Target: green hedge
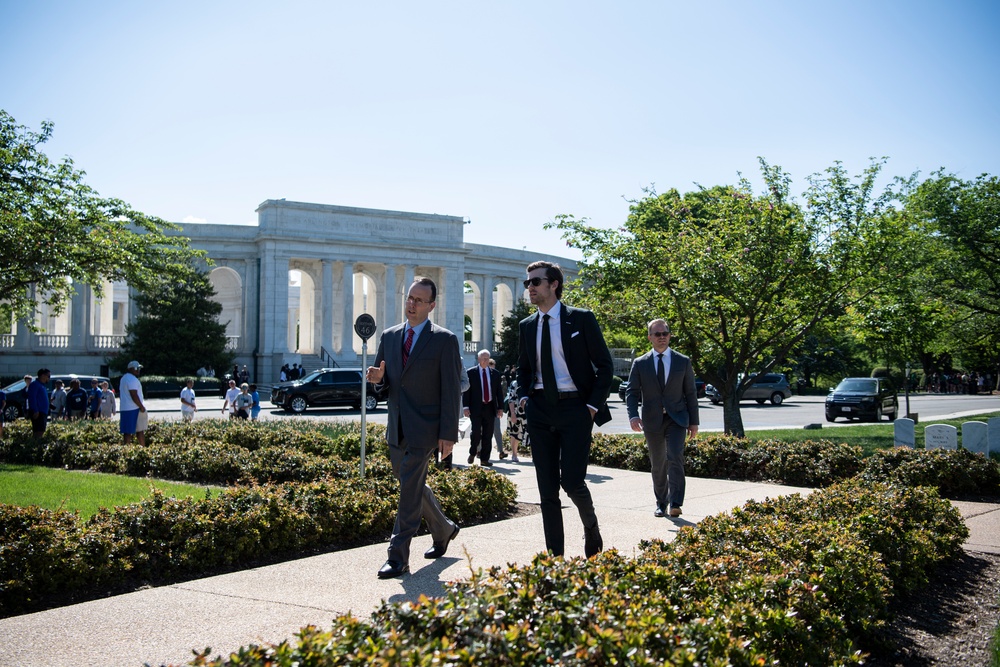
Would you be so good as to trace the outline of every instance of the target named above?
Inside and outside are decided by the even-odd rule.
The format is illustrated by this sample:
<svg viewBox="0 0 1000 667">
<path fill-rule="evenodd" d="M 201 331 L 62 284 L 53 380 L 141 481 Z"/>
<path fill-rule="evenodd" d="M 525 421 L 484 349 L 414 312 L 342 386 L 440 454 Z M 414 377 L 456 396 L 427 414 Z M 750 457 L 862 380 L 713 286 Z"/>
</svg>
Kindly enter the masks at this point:
<svg viewBox="0 0 1000 667">
<path fill-rule="evenodd" d="M 1000 496 L 1000 465 L 995 460 L 964 450 L 922 450 L 903 448 L 881 450 L 865 458 L 860 448 L 827 440 L 792 442 L 777 440 L 752 440 L 721 434 L 707 434 L 687 443 L 685 450 L 685 472 L 691 476 L 777 483 L 796 486 L 821 488 L 859 475 L 867 482 L 891 482 L 909 486 L 934 486 L 945 497 Z M 591 464 L 640 471 L 650 471 L 650 466 L 646 447 L 642 439 L 626 434 L 595 434 L 590 456 Z"/>
<path fill-rule="evenodd" d="M 0 446 L 0 460 L 210 483 L 240 483 L 206 498 L 168 498 L 158 491 L 142 503 L 103 510 L 84 522 L 75 513 L 0 505 L 0 616 L 42 607 L 56 595 L 90 595 L 149 582 L 161 583 L 318 549 L 341 548 L 385 539 L 391 531 L 398 501 L 398 486 L 391 471 L 380 429 L 374 428 L 363 479 L 354 452 L 361 450 L 358 427 L 346 427 L 331 435 L 328 428 L 315 425 L 265 425 L 221 420 L 150 424 L 146 447 L 121 445 L 116 423 L 97 421 L 53 423 L 43 441 L 35 442 L 25 419 L 10 425 Z M 441 471 L 432 467 L 428 478 L 446 512 L 460 524 L 508 512 L 517 498 L 515 485 L 500 474 L 479 467 Z"/>
<path fill-rule="evenodd" d="M 681 530 L 674 543 L 644 542 L 637 557 L 628 559 L 612 549 L 591 560 L 538 557 L 530 564 L 482 571 L 468 581 L 451 583 L 442 597 L 382 605 L 367 622 L 348 615 L 335 619 L 331 630 L 304 627 L 293 642 L 242 648 L 227 658 L 210 659 L 207 650 L 189 665 L 272 667 L 343 665 L 614 665 L 860 665 L 866 652 L 875 646 L 889 613 L 888 599 L 922 584 L 936 564 L 959 553 L 967 532 L 957 511 L 930 489 L 907 489 L 852 483 L 802 496 L 796 495 L 749 505 Z"/>
</svg>

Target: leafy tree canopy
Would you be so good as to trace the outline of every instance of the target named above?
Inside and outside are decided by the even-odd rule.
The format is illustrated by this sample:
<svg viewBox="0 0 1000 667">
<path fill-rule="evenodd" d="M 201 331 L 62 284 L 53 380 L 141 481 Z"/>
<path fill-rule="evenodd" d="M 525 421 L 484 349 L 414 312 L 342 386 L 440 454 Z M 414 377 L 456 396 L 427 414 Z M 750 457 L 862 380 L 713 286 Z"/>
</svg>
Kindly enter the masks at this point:
<svg viewBox="0 0 1000 667">
<path fill-rule="evenodd" d="M 143 365 L 143 372 L 148 374 L 177 376 L 193 375 L 199 367 L 209 365 L 218 369 L 225 369 L 231 365 L 234 355 L 226 350 L 226 324 L 218 321 L 223 306 L 212 299 L 215 293 L 206 273 L 194 271 L 188 280 L 174 283 L 162 282 L 137 296 L 137 302 L 141 310 L 140 316 L 126 328 L 127 338 L 116 356 L 108 360 L 111 368 L 123 372 L 131 359 L 138 359 Z"/>
<path fill-rule="evenodd" d="M 906 271 L 906 255 L 899 250 L 909 230 L 891 205 L 899 198 L 893 185 L 876 193 L 875 182 L 883 163 L 875 160 L 856 180 L 848 176 L 840 163 L 810 178 L 804 207 L 790 200 L 790 176 L 760 160 L 765 191 L 757 195 L 745 178 L 736 186 L 719 186 L 682 194 L 675 190 L 660 194 L 648 190 L 646 198 L 632 203 L 625 226 L 614 230 L 594 228 L 570 216 L 560 216 L 552 225 L 562 230 L 569 244 L 583 252 L 579 279 L 589 287 L 578 298 L 597 312 L 608 329 L 642 331 L 652 317 L 667 317 L 676 336 L 671 345 L 690 355 L 699 375 L 718 387 L 723 397 L 726 432 L 743 434 L 738 395 L 752 380 L 751 374 L 783 366 L 791 351 L 818 322 L 843 313 L 852 304 L 894 287 L 894 281 Z"/>
<path fill-rule="evenodd" d="M 105 280 L 124 280 L 142 292 L 165 280 L 177 280 L 189 273 L 192 259 L 205 254 L 190 248 L 186 239 L 166 233 L 179 227 L 134 210 L 122 200 L 101 197 L 82 181 L 86 172 L 77 170 L 69 157 L 55 164 L 39 149 L 52 135 L 53 123 L 43 122 L 39 133 L 17 124 L 11 115 L 0 109 L 0 274 L 0 300 L 7 315 L 33 323 L 37 300 L 51 305 L 55 312 L 60 312 L 74 291 L 68 278 L 91 285 L 99 295 Z"/>
</svg>

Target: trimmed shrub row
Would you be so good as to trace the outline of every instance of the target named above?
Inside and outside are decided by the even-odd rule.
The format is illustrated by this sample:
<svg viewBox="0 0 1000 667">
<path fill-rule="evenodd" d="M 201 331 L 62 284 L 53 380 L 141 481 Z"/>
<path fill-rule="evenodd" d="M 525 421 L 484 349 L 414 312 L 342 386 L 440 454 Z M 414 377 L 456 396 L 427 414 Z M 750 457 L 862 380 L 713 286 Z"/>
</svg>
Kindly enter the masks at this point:
<svg viewBox="0 0 1000 667">
<path fill-rule="evenodd" d="M 82 522 L 75 513 L 0 505 L 0 616 L 17 613 L 43 605 L 55 595 L 92 594 L 151 581 L 161 583 L 322 548 L 340 548 L 385 539 L 392 530 L 399 488 L 391 473 L 385 443 L 371 437 L 365 479 L 359 478 L 357 461 L 340 458 L 360 450 L 358 427 L 349 427 L 332 437 L 318 427 L 263 426 L 223 421 L 188 424 L 151 424 L 146 446 L 123 446 L 115 424 L 98 421 L 53 424 L 40 444 L 33 440 L 25 420 L 11 424 L 0 447 L 0 460 L 213 483 L 242 483 L 205 498 L 168 498 L 158 491 L 142 503 L 105 510 Z M 432 466 L 429 480 L 447 514 L 461 523 L 508 512 L 516 499 L 516 487 L 506 477 L 479 467 L 442 472 Z"/>
<path fill-rule="evenodd" d="M 859 475 L 868 483 L 887 482 L 911 486 L 934 486 L 943 497 L 1000 496 L 1000 464 L 989 458 L 963 450 L 922 450 L 903 448 L 880 450 L 865 458 L 860 448 L 827 440 L 788 442 L 777 440 L 752 440 L 720 434 L 707 434 L 685 446 L 685 472 L 692 476 L 713 478 L 771 482 L 795 486 L 822 488 Z M 590 459 L 592 464 L 631 470 L 650 471 L 650 465 L 644 441 L 628 434 L 595 434 Z"/>
<path fill-rule="evenodd" d="M 449 586 L 444 597 L 382 605 L 367 622 L 348 615 L 335 620 L 330 630 L 304 627 L 293 642 L 242 648 L 228 657 L 211 659 L 207 650 L 188 664 L 200 666 L 287 667 L 294 665 L 532 665 L 547 664 L 574 665 L 835 665 L 858 664 L 879 640 L 891 596 L 920 586 L 937 563 L 958 553 L 968 533 L 957 511 L 930 489 L 904 489 L 851 482 L 805 496 L 795 495 L 748 505 L 682 530 L 674 543 L 646 542 L 634 559 L 610 550 L 591 560 L 538 557 L 529 565 L 497 568 Z"/>
</svg>

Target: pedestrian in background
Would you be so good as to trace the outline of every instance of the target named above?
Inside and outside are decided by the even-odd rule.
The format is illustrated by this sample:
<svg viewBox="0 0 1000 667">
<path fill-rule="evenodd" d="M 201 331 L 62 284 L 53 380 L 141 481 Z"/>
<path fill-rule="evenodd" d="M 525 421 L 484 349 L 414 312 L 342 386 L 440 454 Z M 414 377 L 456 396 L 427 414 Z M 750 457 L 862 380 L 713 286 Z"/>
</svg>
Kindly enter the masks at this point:
<svg viewBox="0 0 1000 667">
<path fill-rule="evenodd" d="M 54 387 L 50 396 L 50 415 L 51 419 L 58 420 L 66 418 L 66 392 L 62 380 L 55 380 Z"/>
<path fill-rule="evenodd" d="M 115 394 L 108 381 L 101 381 L 102 396 L 101 413 L 102 418 L 111 419 L 117 414 L 117 402 Z"/>
<path fill-rule="evenodd" d="M 185 422 L 191 422 L 197 410 L 196 403 L 196 396 L 193 388 L 194 384 L 194 380 L 189 378 L 186 383 L 180 394 L 182 420 Z"/>
<path fill-rule="evenodd" d="M 50 409 L 47 385 L 50 378 L 50 371 L 46 367 L 38 370 L 36 378 L 27 386 L 26 399 L 30 409 L 29 415 L 31 419 L 33 435 L 37 440 L 42 438 L 46 429 Z"/>
</svg>

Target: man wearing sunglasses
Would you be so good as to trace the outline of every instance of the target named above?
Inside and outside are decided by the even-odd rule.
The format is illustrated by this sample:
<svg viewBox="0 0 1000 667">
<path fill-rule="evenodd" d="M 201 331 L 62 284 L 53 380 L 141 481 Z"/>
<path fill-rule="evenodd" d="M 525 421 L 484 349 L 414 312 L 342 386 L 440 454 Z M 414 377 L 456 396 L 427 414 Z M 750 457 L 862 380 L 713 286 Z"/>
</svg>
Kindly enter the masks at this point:
<svg viewBox="0 0 1000 667">
<path fill-rule="evenodd" d="M 669 348 L 671 333 L 664 319 L 654 319 L 647 324 L 648 338 L 652 345 L 652 350 L 634 360 L 630 373 L 626 393 L 626 404 L 632 430 L 644 432 L 651 464 L 655 501 L 654 515 L 658 517 L 669 516 L 675 518 L 681 515 L 685 492 L 684 447 L 686 435 L 695 438 L 698 432 L 699 418 L 696 387 L 692 365 L 689 358 Z M 642 403 L 641 419 L 638 410 L 640 399 Z"/>
<path fill-rule="evenodd" d="M 563 274 L 558 264 L 538 260 L 528 266 L 525 290 L 539 311 L 519 323 L 518 398 L 524 407 L 541 502 L 546 548 L 554 556 L 564 555 L 564 529 L 559 491 L 561 486 L 576 506 L 584 527 L 584 551 L 588 559 L 602 550 L 603 543 L 591 494 L 585 480 L 587 470 L 593 425 L 607 423 L 611 418 L 606 402 L 613 377 L 613 360 L 592 311 L 565 306 L 560 300 L 564 283 Z"/>
</svg>

